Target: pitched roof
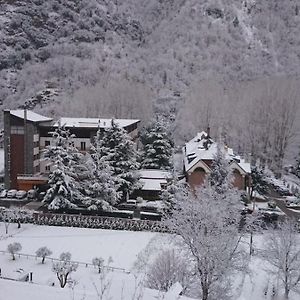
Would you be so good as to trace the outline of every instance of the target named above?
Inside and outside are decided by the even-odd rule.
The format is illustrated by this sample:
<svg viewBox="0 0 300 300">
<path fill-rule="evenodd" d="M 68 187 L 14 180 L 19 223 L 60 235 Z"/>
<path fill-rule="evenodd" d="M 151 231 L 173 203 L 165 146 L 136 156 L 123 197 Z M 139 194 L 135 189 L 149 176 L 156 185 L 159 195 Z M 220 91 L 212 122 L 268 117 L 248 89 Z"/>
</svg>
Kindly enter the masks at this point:
<svg viewBox="0 0 300 300">
<path fill-rule="evenodd" d="M 40 122 L 51 121 L 52 119 L 41 115 L 29 110 L 26 110 L 27 114 L 26 118 L 28 121 L 35 122 Z M 24 110 L 9 110 L 10 114 L 14 116 L 19 118 L 24 119 L 25 114 Z"/>
<path fill-rule="evenodd" d="M 184 162 L 185 170 L 188 171 L 200 161 L 203 160 L 213 160 L 217 152 L 218 143 L 213 140 L 205 131 L 197 133 L 197 135 L 187 143 L 185 145 L 183 148 Z M 239 156 L 234 154 L 233 149 L 225 146 L 224 151 L 225 157 L 226 159 L 235 161 L 239 166 L 242 169 L 247 173 L 251 173 L 250 163 L 244 162 L 246 161 Z"/>
<path fill-rule="evenodd" d="M 139 179 L 142 184 L 142 190 L 161 191 L 162 189 L 162 184 L 167 184 L 167 180 L 172 178 L 172 174 L 168 171 L 152 169 L 145 169 L 143 170 L 139 170 L 138 172 L 140 176 L 140 179 Z"/>
</svg>

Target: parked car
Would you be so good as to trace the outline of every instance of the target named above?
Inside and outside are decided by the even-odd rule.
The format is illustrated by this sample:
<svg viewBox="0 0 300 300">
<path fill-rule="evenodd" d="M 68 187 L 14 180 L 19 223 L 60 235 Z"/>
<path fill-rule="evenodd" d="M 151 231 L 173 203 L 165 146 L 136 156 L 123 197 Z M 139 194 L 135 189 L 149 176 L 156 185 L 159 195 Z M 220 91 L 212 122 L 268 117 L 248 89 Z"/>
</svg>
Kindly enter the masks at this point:
<svg viewBox="0 0 300 300">
<path fill-rule="evenodd" d="M 5 198 L 7 195 L 7 190 L 3 190 L 2 192 L 1 190 L 0 197 L 1 198 Z"/>
<path fill-rule="evenodd" d="M 32 189 L 28 191 L 27 194 L 27 198 L 30 199 L 34 199 L 36 196 L 36 191 L 33 189 Z"/>
<path fill-rule="evenodd" d="M 289 190 L 289 189 L 283 186 L 276 186 L 275 184 L 274 189 L 280 196 L 292 196 L 292 194 Z"/>
<path fill-rule="evenodd" d="M 16 196 L 17 190 L 13 189 L 11 190 L 9 190 L 7 194 L 7 197 L 10 198 L 15 198 Z"/>
<path fill-rule="evenodd" d="M 19 190 L 18 192 L 17 190 L 16 197 L 18 199 L 22 199 L 26 197 L 27 193 L 27 192 L 23 190 Z"/>
</svg>

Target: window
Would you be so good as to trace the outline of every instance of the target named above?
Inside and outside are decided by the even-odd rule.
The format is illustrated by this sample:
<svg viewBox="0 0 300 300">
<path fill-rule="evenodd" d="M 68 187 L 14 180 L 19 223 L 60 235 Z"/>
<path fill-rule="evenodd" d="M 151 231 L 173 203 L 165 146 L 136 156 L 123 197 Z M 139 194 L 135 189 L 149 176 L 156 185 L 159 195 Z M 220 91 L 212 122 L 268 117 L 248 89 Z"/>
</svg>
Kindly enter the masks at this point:
<svg viewBox="0 0 300 300">
<path fill-rule="evenodd" d="M 48 140 L 45 141 L 45 146 L 50 146 L 50 141 Z"/>
<path fill-rule="evenodd" d="M 85 151 L 86 149 L 86 142 L 81 142 L 81 148 L 80 146 L 81 150 L 81 151 Z"/>
<path fill-rule="evenodd" d="M 50 171 L 50 165 L 47 165 L 45 168 L 46 171 Z"/>
<path fill-rule="evenodd" d="M 24 127 L 22 126 L 11 126 L 11 134 L 18 134 L 23 135 L 24 133 Z"/>
</svg>

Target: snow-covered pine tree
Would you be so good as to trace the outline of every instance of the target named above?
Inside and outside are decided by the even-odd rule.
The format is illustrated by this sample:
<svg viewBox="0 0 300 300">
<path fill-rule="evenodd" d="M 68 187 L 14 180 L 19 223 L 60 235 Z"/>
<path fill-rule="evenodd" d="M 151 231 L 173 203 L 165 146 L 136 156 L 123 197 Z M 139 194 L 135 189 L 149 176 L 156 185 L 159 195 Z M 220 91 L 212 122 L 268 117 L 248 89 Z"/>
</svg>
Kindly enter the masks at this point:
<svg viewBox="0 0 300 300">
<path fill-rule="evenodd" d="M 147 169 L 170 169 L 172 162 L 171 160 L 173 152 L 173 143 L 166 129 L 166 125 L 162 122 L 157 120 L 152 122 L 149 126 L 144 129 L 140 136 L 140 139 L 143 145 L 143 148 L 141 160 L 141 164 L 142 168 Z"/>
<path fill-rule="evenodd" d="M 53 132 L 51 132 L 53 139 L 53 144 L 47 147 L 44 153 L 44 157 L 50 160 L 53 170 L 50 174 L 48 183 L 50 187 L 42 201 L 48 203 L 48 209 L 55 210 L 67 208 L 72 208 L 76 207 L 76 202 L 78 202 L 80 198 L 80 194 L 78 190 L 78 182 L 76 182 L 76 178 L 75 165 L 79 162 L 80 155 L 76 149 L 72 144 L 72 137 L 67 129 L 59 124 L 58 128 Z"/>
<path fill-rule="evenodd" d="M 264 170 L 257 168 L 259 167 L 253 167 L 251 170 L 251 183 L 250 196 L 251 200 L 253 197 L 253 193 L 256 192 L 257 192 L 262 195 L 266 194 L 268 189 L 268 183 L 266 179 L 267 174 L 266 176 L 263 171 Z"/>
<path fill-rule="evenodd" d="M 222 149 L 222 144 L 217 143 L 217 151 L 213 158 L 213 161 L 211 167 L 211 172 L 208 177 L 208 181 L 211 186 L 215 189 L 217 193 L 221 194 L 233 188 L 233 179 L 232 172 L 230 168 L 230 161 L 226 158 L 225 153 Z"/>
<path fill-rule="evenodd" d="M 122 198 L 124 199 L 137 187 L 138 179 L 138 175 L 137 171 L 140 165 L 137 161 L 138 153 L 134 143 L 131 139 L 127 132 L 112 120 L 110 127 L 105 129 L 101 136 L 99 143 L 99 153 L 108 163 L 112 170 L 116 183 L 119 187 L 118 191 L 122 193 Z"/>
<path fill-rule="evenodd" d="M 107 160 L 107 156 L 102 156 L 102 135 L 99 129 L 94 139 L 94 142 L 91 147 L 91 153 L 88 160 L 87 164 L 90 171 L 90 177 L 88 181 L 89 198 L 85 202 L 88 206 L 88 208 L 93 210 L 102 209 L 108 204 L 113 205 L 117 203 L 120 198 L 120 192 L 117 191 L 119 187 L 115 180 L 113 176 L 113 169 Z"/>
<path fill-rule="evenodd" d="M 178 201 L 178 198 L 184 198 L 187 194 L 188 188 L 188 184 L 185 182 L 179 182 L 177 177 L 175 173 L 173 173 L 173 177 L 171 181 L 168 184 L 166 189 L 162 191 L 160 198 L 163 202 L 164 203 L 163 214 L 166 215 L 170 214 L 174 208 L 176 201 Z"/>
</svg>

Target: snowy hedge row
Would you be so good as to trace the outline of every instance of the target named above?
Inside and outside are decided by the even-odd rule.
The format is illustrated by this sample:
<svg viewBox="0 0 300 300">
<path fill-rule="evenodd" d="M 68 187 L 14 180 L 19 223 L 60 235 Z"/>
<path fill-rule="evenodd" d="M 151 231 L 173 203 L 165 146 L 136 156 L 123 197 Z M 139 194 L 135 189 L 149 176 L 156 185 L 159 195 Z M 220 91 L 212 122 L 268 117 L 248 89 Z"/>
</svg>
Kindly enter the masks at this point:
<svg viewBox="0 0 300 300">
<path fill-rule="evenodd" d="M 138 220 L 115 218 L 105 217 L 87 216 L 52 214 L 44 214 L 38 213 L 33 215 L 33 217 L 24 219 L 24 222 L 32 223 L 40 225 L 61 226 L 91 228 L 93 228 L 119 230 L 142 231 L 163 232 L 167 231 L 161 222 L 145 220 Z"/>
</svg>

